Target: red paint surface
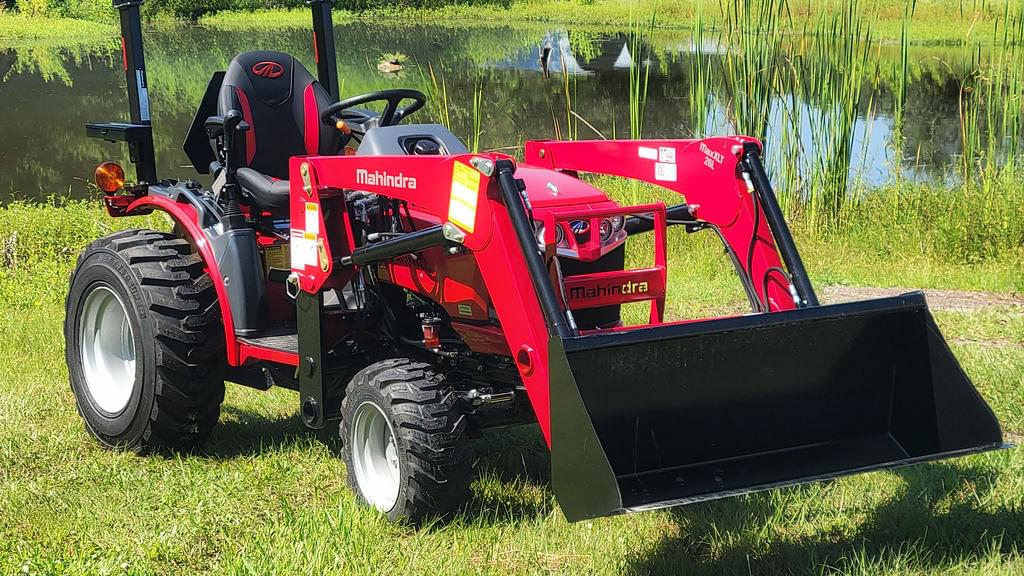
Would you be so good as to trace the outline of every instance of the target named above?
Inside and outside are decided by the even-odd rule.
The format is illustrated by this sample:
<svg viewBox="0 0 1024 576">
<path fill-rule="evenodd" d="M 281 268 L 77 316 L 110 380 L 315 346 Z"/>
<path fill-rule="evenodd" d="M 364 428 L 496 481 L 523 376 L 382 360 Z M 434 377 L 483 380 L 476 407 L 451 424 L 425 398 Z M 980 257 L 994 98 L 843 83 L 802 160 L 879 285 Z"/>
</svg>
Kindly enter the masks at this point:
<svg viewBox="0 0 1024 576">
<path fill-rule="evenodd" d="M 249 129 L 245 132 L 246 142 L 246 164 L 251 166 L 256 150 L 256 128 L 254 124 L 254 120 L 248 98 L 244 91 L 236 87 L 235 90 L 242 108 L 243 119 L 249 124 Z"/>
<path fill-rule="evenodd" d="M 309 84 L 305 89 L 303 97 L 304 103 L 304 133 L 305 147 L 307 154 L 314 155 L 319 153 L 319 139 L 320 119 L 313 84 Z"/>
</svg>

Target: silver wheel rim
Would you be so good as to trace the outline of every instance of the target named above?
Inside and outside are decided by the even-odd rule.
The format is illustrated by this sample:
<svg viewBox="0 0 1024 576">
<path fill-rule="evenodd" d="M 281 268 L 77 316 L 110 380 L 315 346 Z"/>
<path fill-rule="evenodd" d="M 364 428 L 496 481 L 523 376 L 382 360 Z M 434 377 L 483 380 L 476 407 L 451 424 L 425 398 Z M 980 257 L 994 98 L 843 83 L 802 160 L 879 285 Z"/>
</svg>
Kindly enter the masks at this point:
<svg viewBox="0 0 1024 576">
<path fill-rule="evenodd" d="M 108 285 L 98 284 L 90 289 L 83 304 L 79 322 L 79 341 L 81 353 L 81 362 L 88 392 L 95 405 L 106 413 L 117 414 L 124 410 L 130 400 L 135 383 L 136 362 L 134 339 L 130 320 L 125 307 L 119 296 Z"/>
<path fill-rule="evenodd" d="M 354 414 L 351 437 L 351 448 L 354 472 L 359 490 L 370 505 L 383 512 L 391 511 L 397 501 L 400 484 L 400 466 L 395 435 L 390 422 L 381 409 L 374 403 L 367 401 L 359 405 Z"/>
</svg>

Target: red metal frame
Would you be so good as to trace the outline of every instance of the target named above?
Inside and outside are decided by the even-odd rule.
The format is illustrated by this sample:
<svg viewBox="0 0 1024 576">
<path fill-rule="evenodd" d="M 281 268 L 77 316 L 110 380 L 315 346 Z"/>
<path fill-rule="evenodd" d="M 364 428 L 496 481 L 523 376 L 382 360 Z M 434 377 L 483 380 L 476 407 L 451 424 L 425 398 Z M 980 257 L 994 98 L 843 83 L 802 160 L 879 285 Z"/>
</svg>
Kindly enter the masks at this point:
<svg viewBox="0 0 1024 576">
<path fill-rule="evenodd" d="M 658 324 L 664 321 L 667 269 L 666 206 L 662 203 L 622 207 L 616 206 L 592 209 L 571 209 L 549 212 L 545 219 L 548 245 L 554 242 L 551 231 L 560 223 L 588 219 L 591 231 L 597 230 L 602 219 L 615 216 L 651 215 L 654 219 L 654 258 L 653 267 L 633 270 L 626 270 L 564 276 L 562 290 L 570 309 L 581 309 L 634 302 L 651 301 L 649 324 Z M 581 253 L 593 253 L 601 250 L 600 235 L 592 233 L 588 241 L 577 248 Z"/>
<path fill-rule="evenodd" d="M 700 221 L 715 225 L 738 256 L 743 269 L 754 281 L 753 288 L 762 302 L 767 302 L 769 311 L 789 310 L 796 307 L 786 286 L 770 280 L 767 298 L 763 291 L 763 278 L 775 267 L 783 268 L 771 230 L 763 212 L 755 208 L 756 196 L 737 170 L 744 143 L 757 141 L 744 135 L 696 140 L 616 140 L 564 142 L 560 141 L 529 141 L 525 147 L 525 163 L 554 170 L 590 173 L 622 177 L 657 185 L 682 195 Z M 749 271 L 746 258 L 754 235 L 755 212 L 759 212 L 756 238 Z"/>
</svg>

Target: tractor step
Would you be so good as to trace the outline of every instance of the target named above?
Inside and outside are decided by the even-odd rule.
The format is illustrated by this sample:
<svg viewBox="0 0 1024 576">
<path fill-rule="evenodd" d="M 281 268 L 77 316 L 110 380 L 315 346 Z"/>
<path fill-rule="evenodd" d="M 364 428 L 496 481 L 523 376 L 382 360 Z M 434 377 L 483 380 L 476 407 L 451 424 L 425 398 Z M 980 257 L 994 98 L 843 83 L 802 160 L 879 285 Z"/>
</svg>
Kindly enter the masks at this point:
<svg viewBox="0 0 1024 576">
<path fill-rule="evenodd" d="M 298 337 L 295 328 L 286 328 L 268 331 L 264 334 L 254 337 L 239 338 L 240 342 L 250 346 L 273 350 L 293 354 L 298 354 Z"/>
</svg>

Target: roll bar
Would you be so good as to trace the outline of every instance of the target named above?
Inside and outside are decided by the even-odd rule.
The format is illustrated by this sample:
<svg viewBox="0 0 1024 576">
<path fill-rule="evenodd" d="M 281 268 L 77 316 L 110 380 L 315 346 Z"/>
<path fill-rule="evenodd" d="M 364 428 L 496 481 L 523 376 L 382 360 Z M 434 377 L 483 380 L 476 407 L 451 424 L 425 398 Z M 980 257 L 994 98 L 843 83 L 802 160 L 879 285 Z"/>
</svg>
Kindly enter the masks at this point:
<svg viewBox="0 0 1024 576">
<path fill-rule="evenodd" d="M 113 6 L 119 11 L 122 45 L 123 67 L 125 73 L 129 107 L 130 122 L 87 123 L 87 136 L 113 142 L 127 142 L 130 158 L 135 165 L 137 185 L 157 183 L 155 151 L 153 142 L 151 117 L 140 10 L 143 0 L 112 0 Z M 306 0 L 311 9 L 313 29 L 313 47 L 319 82 L 334 99 L 339 99 L 338 80 L 331 0 Z"/>
</svg>

